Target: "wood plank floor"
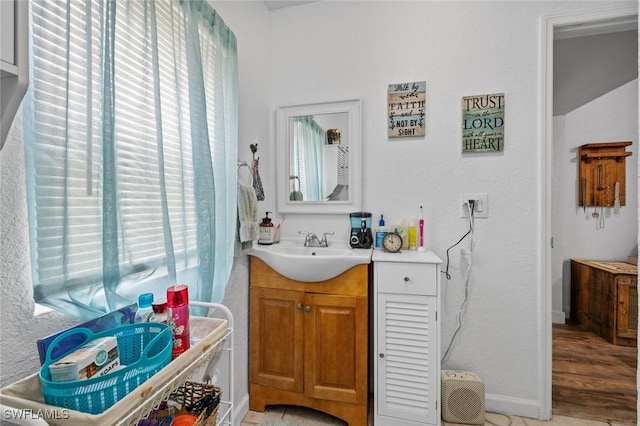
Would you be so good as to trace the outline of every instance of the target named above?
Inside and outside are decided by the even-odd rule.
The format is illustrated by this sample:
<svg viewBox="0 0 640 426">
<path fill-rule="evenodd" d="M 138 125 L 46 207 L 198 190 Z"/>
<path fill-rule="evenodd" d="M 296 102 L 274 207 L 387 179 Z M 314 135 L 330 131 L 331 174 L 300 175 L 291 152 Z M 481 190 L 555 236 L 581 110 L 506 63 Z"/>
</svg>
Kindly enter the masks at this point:
<svg viewBox="0 0 640 426">
<path fill-rule="evenodd" d="M 637 398 L 636 376 L 637 360 L 637 348 L 612 345 L 595 334 L 580 329 L 576 326 L 553 324 L 552 406 L 554 415 L 562 415 L 593 420 L 615 422 L 630 425 L 637 424 L 636 410 Z"/>
</svg>

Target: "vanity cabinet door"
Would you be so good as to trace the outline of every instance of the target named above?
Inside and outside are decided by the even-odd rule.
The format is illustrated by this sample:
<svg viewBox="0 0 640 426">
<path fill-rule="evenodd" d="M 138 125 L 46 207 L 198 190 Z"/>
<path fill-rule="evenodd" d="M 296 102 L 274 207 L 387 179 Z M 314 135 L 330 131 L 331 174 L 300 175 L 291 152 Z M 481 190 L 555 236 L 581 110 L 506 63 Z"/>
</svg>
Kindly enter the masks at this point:
<svg viewBox="0 0 640 426">
<path fill-rule="evenodd" d="M 368 324 L 368 298 L 306 293 L 305 301 L 305 393 L 308 397 L 327 400 L 359 404 L 365 404 L 367 400 L 367 370 Z"/>
<path fill-rule="evenodd" d="M 303 313 L 304 293 L 295 291 L 270 289 L 264 288 L 250 288 L 250 382 L 289 391 L 303 392 L 304 378 L 304 317 Z"/>
</svg>

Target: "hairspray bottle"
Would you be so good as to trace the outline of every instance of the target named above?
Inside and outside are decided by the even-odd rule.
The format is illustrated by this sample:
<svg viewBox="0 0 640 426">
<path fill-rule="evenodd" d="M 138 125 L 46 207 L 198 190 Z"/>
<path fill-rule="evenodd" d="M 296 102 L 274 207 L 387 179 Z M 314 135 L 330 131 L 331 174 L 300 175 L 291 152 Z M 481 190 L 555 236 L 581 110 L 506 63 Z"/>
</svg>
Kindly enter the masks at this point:
<svg viewBox="0 0 640 426">
<path fill-rule="evenodd" d="M 172 328 L 173 334 L 172 360 L 190 348 L 189 318 L 188 287 L 185 285 L 176 285 L 167 288 L 167 302 L 169 310 L 169 322 Z"/>
</svg>

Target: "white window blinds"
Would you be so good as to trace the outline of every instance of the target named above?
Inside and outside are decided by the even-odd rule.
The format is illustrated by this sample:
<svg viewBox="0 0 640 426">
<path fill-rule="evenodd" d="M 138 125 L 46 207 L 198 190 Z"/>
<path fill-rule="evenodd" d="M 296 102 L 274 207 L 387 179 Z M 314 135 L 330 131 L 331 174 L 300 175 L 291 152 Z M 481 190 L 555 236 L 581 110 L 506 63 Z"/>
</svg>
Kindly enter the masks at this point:
<svg viewBox="0 0 640 426">
<path fill-rule="evenodd" d="M 121 288 L 123 283 L 137 282 L 154 272 L 164 271 L 170 278 L 201 262 L 202 257 L 217 259 L 214 241 L 207 255 L 197 252 L 212 242 L 203 237 L 199 226 L 224 227 L 209 235 L 228 239 L 232 228 L 225 222 L 235 219 L 234 193 L 228 196 L 226 188 L 236 189 L 229 176 L 234 176 L 237 130 L 235 37 L 205 2 L 147 1 L 34 0 L 31 5 L 32 29 L 31 78 L 28 110 L 28 176 L 36 300 L 53 303 L 50 299 L 64 294 L 65 302 L 76 305 L 75 296 L 115 292 L 124 297 L 140 291 Z M 103 295 L 83 304 L 105 311 Z M 196 170 L 212 171 L 207 185 L 202 177 L 197 185 Z M 200 191 L 213 199 L 208 204 L 196 195 Z M 194 155 L 194 146 L 210 155 Z M 198 215 L 209 218 L 207 225 L 198 221 Z M 206 286 L 207 278 L 198 277 L 198 284 Z M 115 283 L 107 289 L 102 287 L 109 282 Z"/>
</svg>

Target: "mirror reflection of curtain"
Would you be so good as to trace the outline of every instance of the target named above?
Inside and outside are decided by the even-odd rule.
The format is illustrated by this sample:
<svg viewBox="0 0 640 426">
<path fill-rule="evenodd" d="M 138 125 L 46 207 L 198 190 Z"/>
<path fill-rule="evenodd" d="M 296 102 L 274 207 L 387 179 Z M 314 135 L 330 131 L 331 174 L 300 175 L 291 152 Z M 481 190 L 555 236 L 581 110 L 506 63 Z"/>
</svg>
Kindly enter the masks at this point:
<svg viewBox="0 0 640 426">
<path fill-rule="evenodd" d="M 322 198 L 322 182 L 323 160 L 322 149 L 324 141 L 324 131 L 315 121 L 312 116 L 299 116 L 294 118 L 294 138 L 296 165 L 295 173 L 300 179 L 300 190 L 303 194 L 304 200 L 315 201 L 320 201 Z"/>
</svg>

